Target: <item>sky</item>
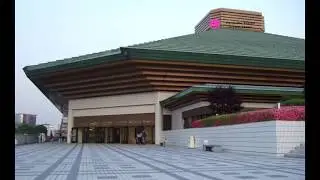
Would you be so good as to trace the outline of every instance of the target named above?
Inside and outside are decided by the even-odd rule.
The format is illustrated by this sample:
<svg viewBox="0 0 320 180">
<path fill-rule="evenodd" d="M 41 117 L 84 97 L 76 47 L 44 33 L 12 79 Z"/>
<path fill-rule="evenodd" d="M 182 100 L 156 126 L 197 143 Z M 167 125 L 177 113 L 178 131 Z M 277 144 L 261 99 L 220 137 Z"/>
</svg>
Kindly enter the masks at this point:
<svg viewBox="0 0 320 180">
<path fill-rule="evenodd" d="M 199 0 L 193 1 L 177 0 L 64 0 L 46 1 L 42 0 L 15 0 L 15 113 L 24 113 L 37 114 L 37 124 L 49 123 L 56 126 L 60 123 L 62 115 L 55 107 L 25 75 L 22 68 L 26 66 L 102 51 L 145 42 L 194 33 L 194 27 L 211 9 L 220 8 L 230 8 L 262 12 L 265 19 L 265 32 L 269 33 L 301 38 L 305 39 L 305 0 L 299 0 Z"/>
</svg>

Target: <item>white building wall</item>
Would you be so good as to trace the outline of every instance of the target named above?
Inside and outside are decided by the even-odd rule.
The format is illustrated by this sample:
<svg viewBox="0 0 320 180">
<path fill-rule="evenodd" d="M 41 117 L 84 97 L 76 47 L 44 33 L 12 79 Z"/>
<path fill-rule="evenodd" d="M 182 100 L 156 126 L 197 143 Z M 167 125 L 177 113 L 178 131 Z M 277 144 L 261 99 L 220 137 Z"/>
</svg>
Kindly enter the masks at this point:
<svg viewBox="0 0 320 180">
<path fill-rule="evenodd" d="M 161 135 L 163 127 L 163 109 L 160 104 L 160 100 L 161 101 L 170 97 L 174 95 L 176 93 L 168 92 L 158 92 L 157 95 L 157 101 L 155 105 L 155 144 L 160 144 L 161 139 Z M 168 113 L 167 111 L 166 113 Z"/>
<path fill-rule="evenodd" d="M 145 105 L 156 104 L 157 92 L 150 92 L 148 93 L 141 93 L 131 94 L 121 95 L 111 96 L 101 97 L 89 98 L 74 100 L 70 100 L 69 103 L 69 109 L 71 106 L 71 109 L 75 110 L 101 108 L 106 108 L 123 107 L 127 107 L 139 105 Z"/>
<path fill-rule="evenodd" d="M 171 92 L 150 92 L 146 93 L 141 93 L 121 95 L 101 97 L 91 98 L 72 100 L 69 101 L 68 124 L 68 142 L 70 142 L 71 129 L 73 125 L 73 121 L 74 117 L 89 116 L 111 115 L 122 114 L 128 114 L 151 113 L 155 113 L 156 119 L 156 129 L 155 127 L 156 135 L 156 143 L 159 143 L 159 139 L 162 129 L 162 111 L 159 102 L 175 94 Z"/>
<path fill-rule="evenodd" d="M 228 151 L 240 153 L 256 154 L 260 154 L 276 156 L 282 156 L 283 154 L 288 152 L 301 143 L 305 142 L 304 133 L 304 127 L 302 122 L 284 121 L 268 121 L 266 122 L 260 122 L 243 124 L 223 126 L 202 128 L 180 129 L 168 131 L 163 131 L 161 138 L 167 137 L 167 145 L 172 145 L 186 147 L 188 146 L 188 140 L 190 136 L 195 136 L 196 140 L 196 145 L 198 149 L 201 149 L 204 140 L 208 140 L 209 144 L 220 145 Z"/>
<path fill-rule="evenodd" d="M 253 103 L 249 102 L 251 103 L 242 103 L 241 105 L 245 108 L 273 108 L 277 106 L 277 104 L 271 103 Z"/>
<path fill-rule="evenodd" d="M 153 113 L 155 112 L 154 108 L 154 104 L 151 104 L 147 105 L 135 105 L 123 107 L 120 106 L 116 107 L 111 107 L 97 108 L 78 110 L 73 110 L 73 113 L 74 117 L 88 116 L 92 116 L 111 115 L 132 114 L 149 113 Z"/>
<path fill-rule="evenodd" d="M 180 108 L 173 111 L 172 112 L 172 130 L 179 129 L 183 129 L 184 125 L 183 117 L 182 116 L 182 112 L 190 110 L 197 108 L 207 106 L 211 104 L 208 102 L 200 102 L 198 103 L 197 103 Z"/>
</svg>

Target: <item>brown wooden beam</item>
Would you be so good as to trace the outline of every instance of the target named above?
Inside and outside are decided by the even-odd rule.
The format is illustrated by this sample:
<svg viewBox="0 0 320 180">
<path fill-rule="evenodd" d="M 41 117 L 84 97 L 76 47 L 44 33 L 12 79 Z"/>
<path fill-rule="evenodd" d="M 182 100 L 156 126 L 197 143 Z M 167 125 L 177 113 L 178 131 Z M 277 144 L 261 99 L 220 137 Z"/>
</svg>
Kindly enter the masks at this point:
<svg viewBox="0 0 320 180">
<path fill-rule="evenodd" d="M 143 88 L 150 87 L 150 84 L 147 82 L 139 82 L 141 83 L 132 84 L 118 85 L 116 86 L 104 87 L 92 89 L 88 89 L 74 90 L 66 92 L 61 92 L 61 93 L 63 96 L 68 95 L 82 94 L 83 93 L 85 94 L 97 92 L 114 92 L 119 90 L 130 89 Z"/>
<path fill-rule="evenodd" d="M 70 100 L 73 99 L 92 98 L 94 97 L 111 96 L 115 95 L 130 94 L 146 92 L 150 92 L 154 90 L 153 88 L 147 87 L 148 88 L 136 89 L 129 89 L 116 91 L 110 92 L 98 92 L 85 94 L 69 95 L 64 97 L 68 99 Z"/>
<path fill-rule="evenodd" d="M 35 77 L 35 78 L 48 79 L 55 78 L 64 77 L 67 75 L 75 75 L 79 73 L 89 74 L 97 71 L 115 67 L 116 66 L 126 64 L 128 65 L 134 63 L 133 61 L 129 60 L 121 60 L 123 61 L 107 62 L 103 63 L 98 65 L 90 66 L 83 68 L 76 68 L 65 70 L 59 70 L 57 71 L 44 74 L 40 74 Z"/>
<path fill-rule="evenodd" d="M 54 83 L 48 84 L 43 85 L 48 88 L 53 88 L 69 86 L 78 85 L 86 83 L 90 83 L 97 82 L 105 81 L 114 80 L 122 78 L 128 78 L 133 77 L 140 76 L 143 74 L 140 72 L 130 72 L 126 74 L 118 74 L 112 75 L 105 77 L 100 77 L 87 79 L 77 80 L 79 81 L 61 82 Z"/>
<path fill-rule="evenodd" d="M 139 60 L 134 60 L 134 62 L 144 63 L 149 64 L 158 64 L 175 65 L 179 65 L 183 64 L 184 66 L 199 67 L 206 67 L 225 68 L 231 68 L 247 70 L 262 70 L 277 71 L 299 73 L 303 73 L 306 71 L 304 70 L 287 69 L 279 68 L 273 68 L 257 67 L 249 66 L 235 65 L 231 65 L 213 64 L 205 64 L 186 62 L 176 61 L 172 60 L 164 61 L 157 61 Z"/>
<path fill-rule="evenodd" d="M 42 79 L 42 81 L 48 84 L 55 83 L 64 82 L 75 81 L 85 79 L 96 78 L 101 77 L 105 77 L 118 74 L 122 74 L 130 72 L 136 72 L 137 70 L 134 65 L 128 66 L 130 65 L 123 65 L 121 66 L 117 66 L 111 69 L 107 69 L 99 70 L 98 69 L 94 71 L 89 73 L 81 72 L 77 74 L 69 74 L 65 75 L 65 77 L 54 78 L 46 79 Z"/>
<path fill-rule="evenodd" d="M 299 87 L 304 84 L 300 83 L 281 83 L 275 83 L 264 81 L 254 81 L 250 80 L 246 81 L 234 80 L 228 80 L 212 79 L 210 83 L 210 81 L 206 82 L 207 83 L 229 84 L 246 85 L 260 85 L 274 86 L 295 87 Z M 188 88 L 191 86 L 195 85 L 204 84 L 202 83 L 197 82 L 186 84 L 188 83 L 181 83 L 177 81 L 172 82 L 168 81 L 164 81 L 160 82 L 156 81 L 153 81 L 153 79 L 149 77 L 146 78 L 149 80 L 150 80 L 151 84 L 155 86 L 183 86 L 183 88 Z"/>
<path fill-rule="evenodd" d="M 217 75 L 205 74 L 185 73 L 181 73 L 175 72 L 177 73 L 169 72 L 164 72 L 146 71 L 142 71 L 142 74 L 146 75 L 155 76 L 160 76 L 160 78 L 164 81 L 176 78 L 177 80 L 178 78 L 176 77 L 191 79 L 197 78 L 216 79 L 227 79 L 244 80 L 248 80 L 265 81 L 274 82 L 272 81 L 279 82 L 291 82 L 304 83 L 304 80 L 290 79 L 286 79 L 282 78 L 282 79 L 267 77 L 256 77 L 236 76 L 230 76 L 232 75 L 227 76 Z"/>
<path fill-rule="evenodd" d="M 281 72 L 273 72 L 261 70 L 256 70 L 248 69 L 244 70 L 232 68 L 220 68 L 204 67 L 200 68 L 187 66 L 183 66 L 183 64 L 178 66 L 176 65 L 169 66 L 157 65 L 150 65 L 141 63 L 137 65 L 137 69 L 144 71 L 168 72 L 179 72 L 197 74 L 208 74 L 225 75 L 229 76 L 238 75 L 254 76 L 263 76 L 281 78 L 285 78 L 304 79 L 305 77 L 304 72 L 300 73 L 288 74 Z"/>
<path fill-rule="evenodd" d="M 66 86 L 62 87 L 53 88 L 54 91 L 61 91 L 66 92 L 72 90 L 86 89 L 102 87 L 111 86 L 122 84 L 126 84 L 142 82 L 148 81 L 145 77 L 141 76 L 131 76 L 130 78 L 126 77 L 124 79 L 120 79 L 116 81 L 105 81 L 97 82 L 86 84 L 82 84 L 70 86 Z"/>
</svg>

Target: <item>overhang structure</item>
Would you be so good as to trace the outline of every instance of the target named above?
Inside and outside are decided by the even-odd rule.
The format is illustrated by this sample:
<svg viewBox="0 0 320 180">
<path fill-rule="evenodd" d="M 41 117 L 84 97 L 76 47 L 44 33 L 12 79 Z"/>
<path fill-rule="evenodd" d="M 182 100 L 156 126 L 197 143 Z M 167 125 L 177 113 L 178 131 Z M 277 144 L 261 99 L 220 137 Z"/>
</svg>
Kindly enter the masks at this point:
<svg viewBox="0 0 320 180">
<path fill-rule="evenodd" d="M 129 94 L 141 92 L 162 91 L 177 92 L 198 84 L 229 84 L 263 86 L 290 87 L 294 88 L 303 86 L 305 79 L 305 40 L 301 39 L 265 33 L 221 29 L 217 30 L 187 35 L 150 42 L 82 56 L 29 66 L 23 68 L 27 76 L 40 90 L 62 113 L 66 114 L 68 109 L 68 101 L 77 99 L 124 94 Z"/>
</svg>

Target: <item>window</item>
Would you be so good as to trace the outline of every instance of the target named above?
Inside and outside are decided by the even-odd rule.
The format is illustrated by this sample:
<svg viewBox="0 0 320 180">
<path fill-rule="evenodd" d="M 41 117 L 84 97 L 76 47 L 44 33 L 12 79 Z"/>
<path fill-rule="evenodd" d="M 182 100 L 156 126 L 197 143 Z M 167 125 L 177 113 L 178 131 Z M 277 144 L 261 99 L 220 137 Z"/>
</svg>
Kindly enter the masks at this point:
<svg viewBox="0 0 320 180">
<path fill-rule="evenodd" d="M 171 126 L 172 122 L 171 117 L 171 115 L 163 115 L 163 128 L 164 132 L 166 130 L 171 130 L 172 127 Z"/>
<path fill-rule="evenodd" d="M 187 129 L 188 127 L 188 118 L 184 118 L 184 129 Z"/>
</svg>

